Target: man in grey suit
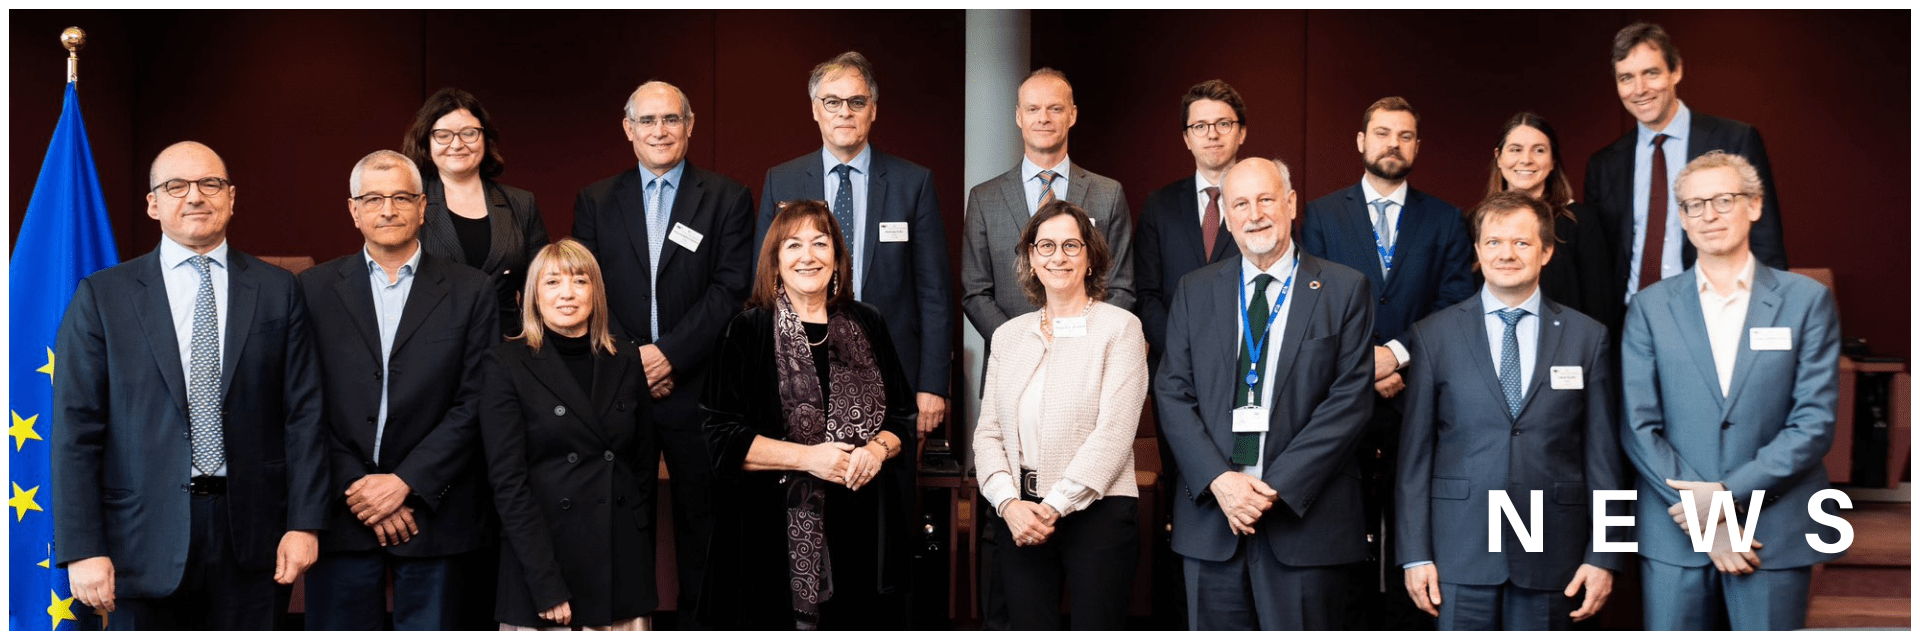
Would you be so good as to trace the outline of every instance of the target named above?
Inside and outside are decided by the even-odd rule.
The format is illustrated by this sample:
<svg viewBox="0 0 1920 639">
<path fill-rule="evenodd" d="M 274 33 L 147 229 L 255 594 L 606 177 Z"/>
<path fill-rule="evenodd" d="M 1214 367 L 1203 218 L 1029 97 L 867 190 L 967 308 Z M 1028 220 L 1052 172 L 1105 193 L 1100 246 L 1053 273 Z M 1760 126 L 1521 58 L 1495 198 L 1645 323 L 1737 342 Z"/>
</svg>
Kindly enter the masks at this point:
<svg viewBox="0 0 1920 639">
<path fill-rule="evenodd" d="M 930 170 L 875 149 L 867 142 L 878 111 L 878 86 L 868 59 L 851 50 L 815 67 L 807 83 L 813 117 L 820 129 L 824 148 L 770 169 L 763 186 L 753 245 L 758 250 L 782 202 L 797 200 L 826 200 L 839 220 L 852 258 L 854 298 L 875 306 L 885 320 L 903 368 L 917 393 L 918 432 L 925 436 L 943 421 L 947 408 L 953 325 L 948 247 Z"/>
<path fill-rule="evenodd" d="M 1723 609 L 1733 630 L 1801 629 L 1805 624 L 1811 566 L 1839 557 L 1813 547 L 1814 534 L 1831 531 L 1814 521 L 1809 501 L 1829 484 L 1822 459 L 1831 447 L 1837 397 L 1838 322 L 1830 291 L 1812 279 L 1760 264 L 1748 238 L 1763 214 L 1766 192 L 1755 166 L 1740 156 L 1713 151 L 1689 162 L 1673 184 L 1686 234 L 1698 256 L 1692 268 L 1638 292 L 1627 311 L 1622 351 L 1625 448 L 1638 472 L 1636 525 L 1646 597 L 1646 627 L 1658 630 L 1705 630 L 1715 627 Z M 1691 522 L 1712 527 L 1711 552 L 1695 552 Z M 1713 493 L 1728 491 L 1743 517 L 1708 508 Z M 1751 548 L 1743 551 L 1732 535 L 1751 536 Z M 1680 491 L 1692 491 L 1695 505 L 1690 514 Z M 1833 504 L 1821 502 L 1831 517 Z"/>
<path fill-rule="evenodd" d="M 1013 317 L 1039 309 L 1021 292 L 1013 265 L 1025 249 L 1015 246 L 1027 221 L 1043 203 L 1062 197 L 1084 209 L 1107 239 L 1114 260 L 1107 276 L 1108 303 L 1132 311 L 1135 296 L 1133 288 L 1132 220 L 1120 183 L 1088 171 L 1068 159 L 1068 132 L 1078 117 L 1071 86 L 1062 72 L 1046 67 L 1032 72 L 1019 88 L 1015 117 L 1025 151 L 1019 167 L 971 188 L 964 226 L 962 269 L 963 305 L 966 316 L 988 344 L 997 328 Z"/>
<path fill-rule="evenodd" d="M 1607 331 L 1599 322 L 1542 296 L 1540 270 L 1554 257 L 1553 210 L 1538 198 L 1511 191 L 1494 195 L 1474 209 L 1470 218 L 1480 269 L 1487 279 L 1478 296 L 1429 316 L 1413 326 L 1407 346 L 1413 351 L 1398 465 L 1398 561 L 1405 569 L 1406 592 L 1420 609 L 1437 618 L 1440 630 L 1559 630 L 1592 616 L 1605 604 L 1624 554 L 1605 551 L 1604 540 L 1593 538 L 1588 505 L 1591 490 L 1624 490 Z M 1471 524 L 1490 518 L 1491 491 L 1504 491 L 1532 541 L 1526 549 L 1511 521 L 1502 526 L 1500 552 L 1489 552 L 1489 528 Z M 1628 528 L 1610 529 L 1615 541 L 1625 541 Z"/>
<path fill-rule="evenodd" d="M 1347 267 L 1306 254 L 1288 236 L 1298 203 L 1283 164 L 1257 158 L 1240 161 L 1226 175 L 1223 188 L 1227 226 L 1243 257 L 1204 267 L 1184 277 L 1170 304 L 1165 353 L 1154 386 L 1163 431 L 1178 462 L 1173 511 L 1173 550 L 1184 557 L 1190 628 L 1197 630 L 1334 630 L 1340 611 L 1344 565 L 1366 558 L 1358 469 L 1353 453 L 1373 406 L 1372 343 L 1373 300 L 1366 277 Z"/>
</svg>

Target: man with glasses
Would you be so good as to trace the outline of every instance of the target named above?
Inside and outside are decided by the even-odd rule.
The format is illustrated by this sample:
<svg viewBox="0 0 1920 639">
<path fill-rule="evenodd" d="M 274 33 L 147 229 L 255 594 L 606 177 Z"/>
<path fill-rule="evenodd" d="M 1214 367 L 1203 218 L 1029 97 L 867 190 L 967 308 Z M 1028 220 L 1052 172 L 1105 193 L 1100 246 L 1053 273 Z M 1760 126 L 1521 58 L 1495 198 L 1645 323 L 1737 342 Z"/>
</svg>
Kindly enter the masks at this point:
<svg viewBox="0 0 1920 639">
<path fill-rule="evenodd" d="M 1686 234 L 1698 257 L 1692 269 L 1641 290 L 1627 311 L 1622 341 L 1624 446 L 1637 471 L 1635 517 L 1644 586 L 1646 628 L 1658 630 L 1754 630 L 1790 630 L 1805 627 L 1812 565 L 1839 557 L 1836 533 L 1814 519 L 1839 522 L 1833 502 L 1813 497 L 1829 487 L 1823 459 L 1832 444 L 1837 396 L 1839 326 L 1831 293 L 1815 280 L 1764 265 L 1750 239 L 1766 213 L 1767 192 L 1758 167 L 1741 156 L 1714 151 L 1692 160 L 1680 172 L 1673 187 Z M 1714 498 L 1724 491 L 1733 499 L 1723 510 Z M 1710 530 L 1709 552 L 1694 548 Z M 1692 492 L 1691 509 L 1682 491 Z"/>
<path fill-rule="evenodd" d="M 622 126 L 639 162 L 638 166 L 585 187 L 576 198 L 573 236 L 595 254 L 604 275 L 616 335 L 637 344 L 655 405 L 651 415 L 671 479 L 681 629 L 692 629 L 694 605 L 702 587 L 708 541 L 712 534 L 711 471 L 698 403 L 718 333 L 745 302 L 754 262 L 752 241 L 753 205 L 748 189 L 729 178 L 693 166 L 685 160 L 696 118 L 683 92 L 666 82 L 652 81 L 639 86 L 628 98 Z"/>
<path fill-rule="evenodd" d="M 76 600 L 110 614 L 106 624 L 115 630 L 188 629 L 269 631 L 287 600 L 275 584 L 290 585 L 314 562 L 331 492 L 323 437 L 319 371 L 303 296 L 292 274 L 228 246 L 226 234 L 237 192 L 219 155 L 198 142 L 181 142 L 163 149 L 150 167 L 147 215 L 159 221 L 163 236 L 157 250 L 81 280 L 58 333 L 54 404 L 51 512 L 55 519 L 54 567 L 67 568 Z"/>
<path fill-rule="evenodd" d="M 417 165 L 397 152 L 382 149 L 360 159 L 350 175 L 349 214 L 365 240 L 362 250 L 308 269 L 300 275 L 319 349 L 331 476 L 323 559 L 313 568 L 306 585 L 306 627 L 311 630 L 380 630 L 385 616 L 387 574 L 392 574 L 392 628 L 399 630 L 451 630 L 461 607 L 486 603 L 461 601 L 459 567 L 471 563 L 459 556 L 480 549 L 492 535 L 484 517 L 492 507 L 478 438 L 479 364 L 487 349 L 498 342 L 498 302 L 490 279 L 477 269 L 424 253 L 419 239 L 426 204 Z"/>
<path fill-rule="evenodd" d="M 829 203 L 850 246 L 843 248 L 852 260 L 852 289 L 856 299 L 877 307 L 885 321 L 907 376 L 917 390 L 918 432 L 924 437 L 941 423 L 946 415 L 953 328 L 950 267 L 943 223 L 928 169 L 874 149 L 867 141 L 877 113 L 878 86 L 868 59 L 851 50 L 813 68 L 807 84 L 812 113 L 820 131 L 823 148 L 768 170 L 763 188 L 753 246 L 759 247 L 778 210 L 777 202 L 818 199 Z"/>
<path fill-rule="evenodd" d="M 1151 193 L 1140 216 L 1134 256 L 1140 318 L 1151 349 L 1149 364 L 1156 367 L 1164 346 L 1168 303 L 1181 278 L 1198 268 L 1240 254 L 1224 227 L 1219 188 L 1227 170 L 1231 168 L 1247 135 L 1245 106 L 1238 92 L 1222 80 L 1214 79 L 1192 86 L 1182 98 L 1181 138 L 1193 157 L 1195 172 Z"/>
</svg>

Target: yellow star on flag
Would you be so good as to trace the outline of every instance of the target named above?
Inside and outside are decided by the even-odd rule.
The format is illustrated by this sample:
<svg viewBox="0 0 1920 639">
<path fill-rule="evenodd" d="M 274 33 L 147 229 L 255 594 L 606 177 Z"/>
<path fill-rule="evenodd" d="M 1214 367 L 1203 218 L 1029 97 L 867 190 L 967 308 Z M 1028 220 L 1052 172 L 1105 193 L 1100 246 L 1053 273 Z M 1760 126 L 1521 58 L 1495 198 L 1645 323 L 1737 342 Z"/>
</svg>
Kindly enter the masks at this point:
<svg viewBox="0 0 1920 639">
<path fill-rule="evenodd" d="M 34 429 L 34 425 L 37 420 L 37 415 L 23 419 L 15 412 L 10 411 L 12 419 L 12 424 L 9 430 L 9 436 L 14 438 L 16 445 L 16 451 L 20 451 L 26 439 L 43 440 Z"/>
<path fill-rule="evenodd" d="M 50 559 L 44 559 L 36 564 L 40 567 L 45 568 L 50 568 Z"/>
<path fill-rule="evenodd" d="M 62 600 L 56 592 L 50 591 L 51 603 L 46 610 L 52 620 L 52 628 L 57 629 L 61 619 L 77 622 L 77 617 L 73 614 L 72 607 L 74 600 L 73 596 Z"/>
<path fill-rule="evenodd" d="M 34 500 L 36 493 L 41 487 L 37 486 L 30 490 L 22 490 L 17 483 L 12 483 L 13 495 L 8 502 L 8 507 L 16 509 L 17 521 L 23 520 L 25 512 L 29 510 L 36 511 L 44 511 Z"/>
<path fill-rule="evenodd" d="M 35 369 L 38 372 L 44 373 L 48 375 L 50 384 L 55 371 L 55 353 L 49 348 L 47 348 L 47 363 L 42 367 Z"/>
</svg>

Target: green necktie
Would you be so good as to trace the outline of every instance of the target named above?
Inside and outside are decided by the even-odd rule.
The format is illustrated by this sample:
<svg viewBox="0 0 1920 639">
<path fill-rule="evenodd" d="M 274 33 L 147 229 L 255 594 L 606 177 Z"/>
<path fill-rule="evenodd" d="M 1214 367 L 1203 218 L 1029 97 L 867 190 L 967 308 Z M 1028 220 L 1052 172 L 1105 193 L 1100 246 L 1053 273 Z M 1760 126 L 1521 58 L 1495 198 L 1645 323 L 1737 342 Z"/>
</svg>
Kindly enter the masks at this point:
<svg viewBox="0 0 1920 639">
<path fill-rule="evenodd" d="M 1261 388 L 1267 381 L 1264 369 L 1264 356 L 1257 362 L 1249 350 L 1250 346 L 1242 339 L 1238 364 L 1237 392 L 1248 400 L 1242 405 L 1259 405 Z M 1254 278 L 1254 293 L 1249 303 L 1246 319 L 1250 334 L 1258 336 L 1265 334 L 1269 318 L 1270 309 L 1267 302 L 1266 289 L 1274 279 L 1271 275 L 1262 274 Z M 1230 463 L 1244 466 L 1257 464 L 1260 460 L 1260 433 L 1234 433 L 1234 444 Z M 1245 383 L 1250 372 L 1258 373 L 1259 382 L 1252 385 Z"/>
</svg>

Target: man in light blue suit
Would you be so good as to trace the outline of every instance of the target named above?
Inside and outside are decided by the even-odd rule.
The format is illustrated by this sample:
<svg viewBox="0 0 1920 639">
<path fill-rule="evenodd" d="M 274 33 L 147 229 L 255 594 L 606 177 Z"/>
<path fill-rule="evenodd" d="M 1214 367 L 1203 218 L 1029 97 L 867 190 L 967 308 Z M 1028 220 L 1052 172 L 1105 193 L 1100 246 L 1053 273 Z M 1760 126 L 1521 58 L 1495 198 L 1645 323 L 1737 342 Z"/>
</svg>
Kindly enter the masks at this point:
<svg viewBox="0 0 1920 639">
<path fill-rule="evenodd" d="M 1612 591 L 1613 574 L 1628 556 L 1606 551 L 1593 533 L 1589 503 L 1592 490 L 1621 490 L 1627 487 L 1618 441 L 1611 349 L 1601 323 L 1544 297 L 1539 286 L 1541 269 L 1554 257 L 1552 211 L 1544 201 L 1511 191 L 1494 195 L 1476 207 L 1471 218 L 1477 254 L 1486 282 L 1479 295 L 1414 324 L 1407 346 L 1413 352 L 1401 438 L 1397 492 L 1398 556 L 1409 597 L 1444 630 L 1558 630 L 1598 613 Z M 1500 552 L 1490 552 L 1488 525 L 1492 491 L 1503 491 L 1538 546 L 1527 552 L 1515 527 L 1503 518 Z M 1622 526 L 1609 531 L 1614 542 L 1624 542 L 1631 532 Z M 1530 495 L 1537 490 L 1542 498 L 1537 510 Z"/>
<path fill-rule="evenodd" d="M 1750 249 L 1749 232 L 1762 215 L 1765 191 L 1755 167 L 1741 157 L 1713 151 L 1688 163 L 1674 183 L 1686 234 L 1699 255 L 1692 269 L 1656 283 L 1635 296 L 1627 313 L 1622 352 L 1625 446 L 1638 472 L 1636 525 L 1644 579 L 1647 628 L 1661 630 L 1705 630 L 1715 627 L 1723 609 L 1734 630 L 1798 629 L 1805 625 L 1811 565 L 1839 557 L 1814 549 L 1806 535 L 1824 533 L 1823 542 L 1833 542 L 1833 531 L 1815 522 L 1807 507 L 1814 493 L 1829 487 L 1822 459 L 1831 447 L 1837 397 L 1838 323 L 1830 293 L 1814 280 L 1759 264 Z M 1696 552 L 1686 526 L 1688 514 L 1680 491 L 1695 491 L 1694 520 L 1706 526 L 1711 491 L 1729 491 L 1742 516 L 1720 517 L 1710 553 Z M 1750 551 L 1739 551 L 1729 536 L 1759 508 Z"/>
</svg>

